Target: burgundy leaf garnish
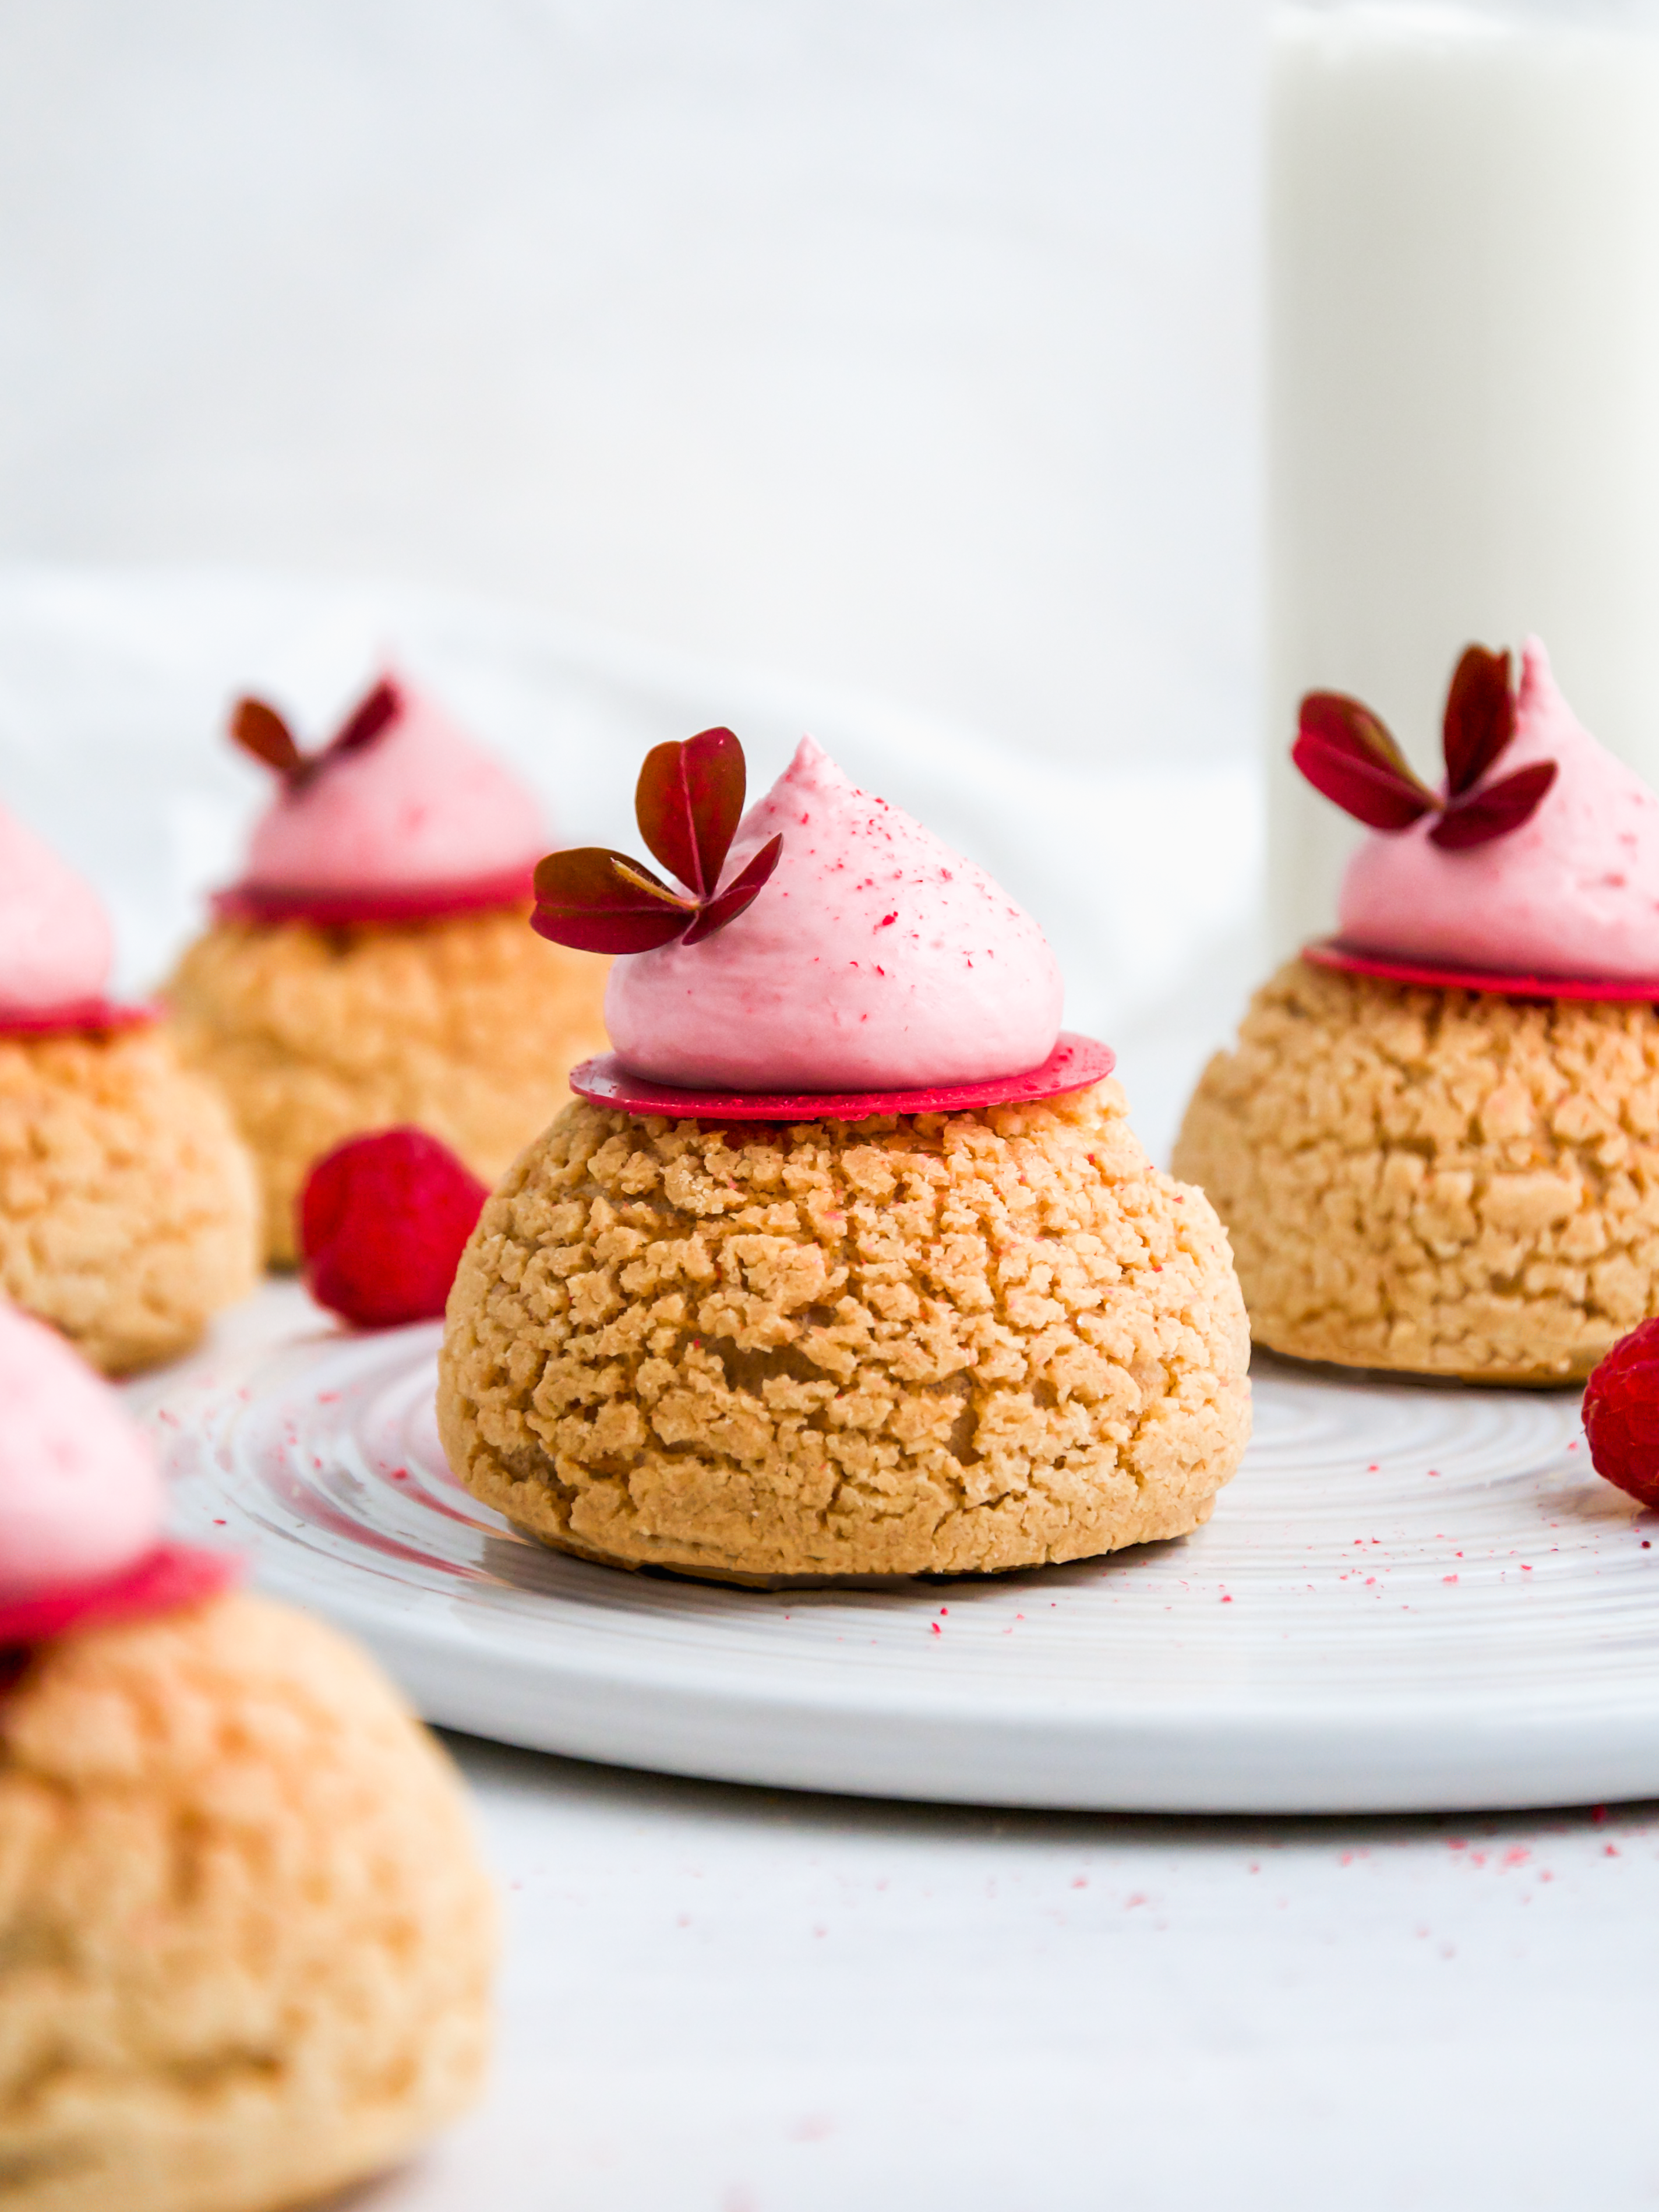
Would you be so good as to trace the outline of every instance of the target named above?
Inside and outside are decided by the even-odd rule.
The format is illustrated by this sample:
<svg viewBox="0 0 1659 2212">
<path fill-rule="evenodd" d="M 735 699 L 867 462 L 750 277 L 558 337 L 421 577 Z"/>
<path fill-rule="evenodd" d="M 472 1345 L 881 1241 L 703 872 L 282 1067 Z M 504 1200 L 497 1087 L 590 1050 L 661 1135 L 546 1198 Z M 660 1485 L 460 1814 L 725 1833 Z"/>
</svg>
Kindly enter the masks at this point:
<svg viewBox="0 0 1659 2212">
<path fill-rule="evenodd" d="M 1511 741 L 1516 726 L 1516 701 L 1510 687 L 1510 656 L 1471 645 L 1461 658 L 1449 690 L 1443 732 L 1447 773 L 1447 796 L 1439 796 L 1416 775 L 1384 724 L 1360 702 L 1336 693 L 1308 694 L 1301 702 L 1292 759 L 1314 787 L 1369 827 L 1387 833 L 1401 832 L 1431 812 L 1440 817 L 1429 828 L 1429 839 L 1444 850 L 1467 849 L 1505 836 L 1528 820 L 1556 780 L 1555 763 L 1535 763 L 1492 783 L 1480 782 Z"/>
<path fill-rule="evenodd" d="M 689 945 L 712 935 L 744 912 L 774 872 L 781 849 L 782 836 L 774 836 L 723 889 L 718 880 L 743 812 L 747 773 L 741 744 L 731 730 L 714 727 L 686 741 L 659 744 L 646 757 L 636 787 L 635 815 L 647 849 L 688 888 L 678 892 L 646 866 L 610 848 L 572 848 L 548 854 L 538 866 L 532 927 L 550 940 L 580 949 L 617 954 L 640 953 L 681 939 Z"/>
<path fill-rule="evenodd" d="M 230 718 L 230 732 L 236 744 L 288 780 L 296 776 L 304 766 L 304 757 L 289 726 L 277 711 L 257 697 L 245 696 L 237 702 Z"/>
<path fill-rule="evenodd" d="M 671 942 L 686 931 L 698 913 L 695 903 L 678 896 L 646 868 L 608 848 L 565 849 L 546 856 L 536 867 L 536 905 L 532 924 L 543 936 L 578 949 L 611 952 L 640 952 Z"/>
<path fill-rule="evenodd" d="M 642 765 L 636 789 L 636 817 L 649 851 L 701 900 L 712 895 L 741 817 L 746 783 L 745 763 L 740 742 L 731 730 L 716 726 L 681 743 L 667 742 L 653 748 Z"/>
<path fill-rule="evenodd" d="M 1513 737 L 1516 717 L 1515 698 L 1510 687 L 1510 656 L 1507 651 L 1497 654 L 1473 644 L 1462 654 L 1452 678 L 1444 713 L 1443 739 L 1449 798 L 1453 800 L 1469 792 L 1492 765 Z"/>
<path fill-rule="evenodd" d="M 1313 693 L 1303 699 L 1292 757 L 1304 774 L 1323 794 L 1371 827 L 1389 830 L 1403 829 L 1437 805 L 1436 796 L 1414 774 L 1386 726 L 1358 702 L 1336 693 Z"/>
<path fill-rule="evenodd" d="M 240 699 L 232 711 L 229 727 L 232 738 L 243 750 L 276 770 L 292 791 L 305 787 L 330 762 L 365 749 L 398 718 L 404 703 L 395 684 L 383 678 L 364 697 L 327 744 L 313 753 L 303 752 L 284 718 L 266 702 L 252 696 Z"/>
<path fill-rule="evenodd" d="M 325 750 L 322 758 L 334 757 L 360 750 L 371 743 L 399 714 L 403 702 L 396 686 L 390 680 L 381 679 L 351 713 Z"/>
<path fill-rule="evenodd" d="M 686 933 L 684 941 L 692 945 L 716 933 L 744 911 L 775 872 L 784 842 L 780 832 L 758 850 L 732 883 L 705 902 L 701 912 Z"/>
<path fill-rule="evenodd" d="M 1530 817 L 1554 781 L 1559 769 L 1553 760 L 1529 765 L 1448 804 L 1428 833 L 1431 841 L 1444 849 L 1462 849 L 1495 840 L 1519 827 Z"/>
</svg>

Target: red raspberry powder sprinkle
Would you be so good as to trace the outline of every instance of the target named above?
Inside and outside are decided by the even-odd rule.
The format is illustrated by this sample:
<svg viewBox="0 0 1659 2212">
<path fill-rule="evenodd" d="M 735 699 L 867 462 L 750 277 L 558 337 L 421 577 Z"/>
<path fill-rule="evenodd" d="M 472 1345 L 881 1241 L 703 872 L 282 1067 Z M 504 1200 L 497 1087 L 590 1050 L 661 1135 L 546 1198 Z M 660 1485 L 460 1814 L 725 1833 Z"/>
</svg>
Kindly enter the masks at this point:
<svg viewBox="0 0 1659 2212">
<path fill-rule="evenodd" d="M 1585 1390 L 1583 1413 L 1590 1459 L 1597 1473 L 1649 1508 L 1659 1508 L 1659 1319 L 1649 1319 L 1617 1342 L 1592 1372 Z"/>
<path fill-rule="evenodd" d="M 414 1127 L 400 1127 L 351 1139 L 321 1158 L 312 1169 L 299 1205 L 300 1240 L 307 1286 L 319 1303 L 360 1328 L 380 1328 L 441 1317 L 462 1251 L 488 1195 L 488 1190 L 441 1141 Z"/>
</svg>

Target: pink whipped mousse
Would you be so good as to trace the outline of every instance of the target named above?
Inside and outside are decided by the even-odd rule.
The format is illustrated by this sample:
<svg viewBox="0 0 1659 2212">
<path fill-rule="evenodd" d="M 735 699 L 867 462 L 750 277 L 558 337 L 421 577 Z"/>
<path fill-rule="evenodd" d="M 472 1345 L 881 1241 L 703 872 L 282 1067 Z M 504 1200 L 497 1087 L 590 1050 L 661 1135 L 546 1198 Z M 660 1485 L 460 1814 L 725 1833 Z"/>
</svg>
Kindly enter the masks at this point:
<svg viewBox="0 0 1659 2212">
<path fill-rule="evenodd" d="M 528 788 L 474 744 L 439 708 L 399 678 L 393 678 L 400 704 L 395 718 L 362 749 L 335 758 L 299 787 L 283 787 L 253 830 L 245 880 L 250 888 L 339 894 L 368 890 L 398 890 L 470 882 L 530 870 L 550 844 L 538 802 Z"/>
<path fill-rule="evenodd" d="M 51 1328 L 6 1305 L 0 1308 L 0 1601 L 110 1579 L 151 1550 L 161 1534 L 166 1506 L 163 1481 L 149 1438 L 128 1415 L 116 1395 Z"/>
<path fill-rule="evenodd" d="M 1019 1073 L 1042 1064 L 1056 1046 L 1063 1001 L 1060 972 L 1039 927 L 992 879 L 898 809 L 858 789 L 809 737 L 777 785 L 744 816 L 722 876 L 727 882 L 774 833 L 783 833 L 782 854 L 772 878 L 739 919 L 693 947 L 677 943 L 615 963 L 605 1010 L 612 1043 L 628 1069 L 651 1080 L 692 1088 L 811 1092 L 912 1088 Z"/>
<path fill-rule="evenodd" d="M 1348 866 L 1339 904 L 1340 936 L 1359 948 L 1441 964 L 1543 976 L 1645 981 L 1659 977 L 1659 797 L 1582 727 L 1556 686 L 1543 643 L 1530 637 L 1524 646 L 1516 734 L 1489 773 L 1496 780 L 1535 761 L 1556 761 L 1558 779 L 1525 825 L 1483 846 L 1446 852 L 1429 841 L 1430 817 L 1401 833 L 1370 835 Z"/>
<path fill-rule="evenodd" d="M 91 887 L 28 828 L 0 809 L 0 1013 L 34 1013 L 102 997 L 108 984 L 114 951 L 111 926 L 104 908 Z"/>
</svg>

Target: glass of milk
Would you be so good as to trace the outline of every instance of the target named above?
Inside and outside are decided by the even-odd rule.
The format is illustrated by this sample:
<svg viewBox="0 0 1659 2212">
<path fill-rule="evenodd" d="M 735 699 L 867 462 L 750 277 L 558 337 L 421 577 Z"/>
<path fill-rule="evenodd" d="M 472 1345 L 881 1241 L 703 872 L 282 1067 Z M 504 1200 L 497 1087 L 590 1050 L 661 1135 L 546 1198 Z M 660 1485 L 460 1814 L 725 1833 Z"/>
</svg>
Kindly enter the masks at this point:
<svg viewBox="0 0 1659 2212">
<path fill-rule="evenodd" d="M 1358 830 L 1288 767 L 1297 697 L 1310 687 L 1347 690 L 1379 710 L 1424 773 L 1438 781 L 1440 718 L 1448 678 L 1465 643 L 1517 647 L 1528 630 L 1544 636 L 1565 694 L 1587 726 L 1650 779 L 1659 782 L 1659 0 L 1289 0 L 1274 15 L 1269 204 L 1271 921 L 1278 952 L 1334 927 L 1336 883 Z"/>
</svg>

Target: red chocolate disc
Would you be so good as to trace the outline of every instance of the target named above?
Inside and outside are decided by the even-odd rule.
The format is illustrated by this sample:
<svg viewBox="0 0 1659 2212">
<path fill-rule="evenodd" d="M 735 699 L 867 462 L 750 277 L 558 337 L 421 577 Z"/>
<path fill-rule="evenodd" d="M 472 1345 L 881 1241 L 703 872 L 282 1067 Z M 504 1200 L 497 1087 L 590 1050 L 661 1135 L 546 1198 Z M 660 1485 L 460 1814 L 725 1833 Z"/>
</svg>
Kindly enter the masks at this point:
<svg viewBox="0 0 1659 2212">
<path fill-rule="evenodd" d="M 298 921 L 324 927 L 428 921 L 492 908 L 529 904 L 534 898 L 533 867 L 526 866 L 485 877 L 404 887 L 342 891 L 283 888 L 247 882 L 214 893 L 210 905 L 216 920 L 270 925 Z"/>
<path fill-rule="evenodd" d="M 1076 1033 L 1062 1032 L 1053 1054 L 1039 1066 L 1018 1075 L 918 1089 L 816 1094 L 713 1092 L 659 1085 L 631 1073 L 613 1053 L 581 1062 L 568 1076 L 571 1090 L 593 1103 L 640 1115 L 720 1122 L 763 1121 L 790 1123 L 830 1120 L 851 1123 L 877 1115 L 951 1113 L 997 1105 L 1030 1103 L 1083 1090 L 1110 1075 L 1116 1061 L 1111 1048 Z"/>
<path fill-rule="evenodd" d="M 1370 976 L 1399 983 L 1528 999 L 1659 1004 L 1659 978 L 1642 980 L 1531 975 L 1494 970 L 1449 968 L 1375 953 L 1332 939 L 1304 945 L 1301 957 L 1313 964 L 1340 972 Z"/>
<path fill-rule="evenodd" d="M 88 998 L 41 1009 L 0 1009 L 0 1036 L 41 1036 L 57 1034 L 117 1031 L 150 1024 L 161 1018 L 161 1008 L 153 1004 L 124 1005 L 101 998 Z"/>
<path fill-rule="evenodd" d="M 243 1565 L 239 1557 L 165 1540 L 121 1574 L 101 1582 L 44 1592 L 36 1596 L 0 1601 L 0 1648 L 40 1643 L 70 1630 L 162 1614 L 219 1595 L 240 1581 Z"/>
</svg>

